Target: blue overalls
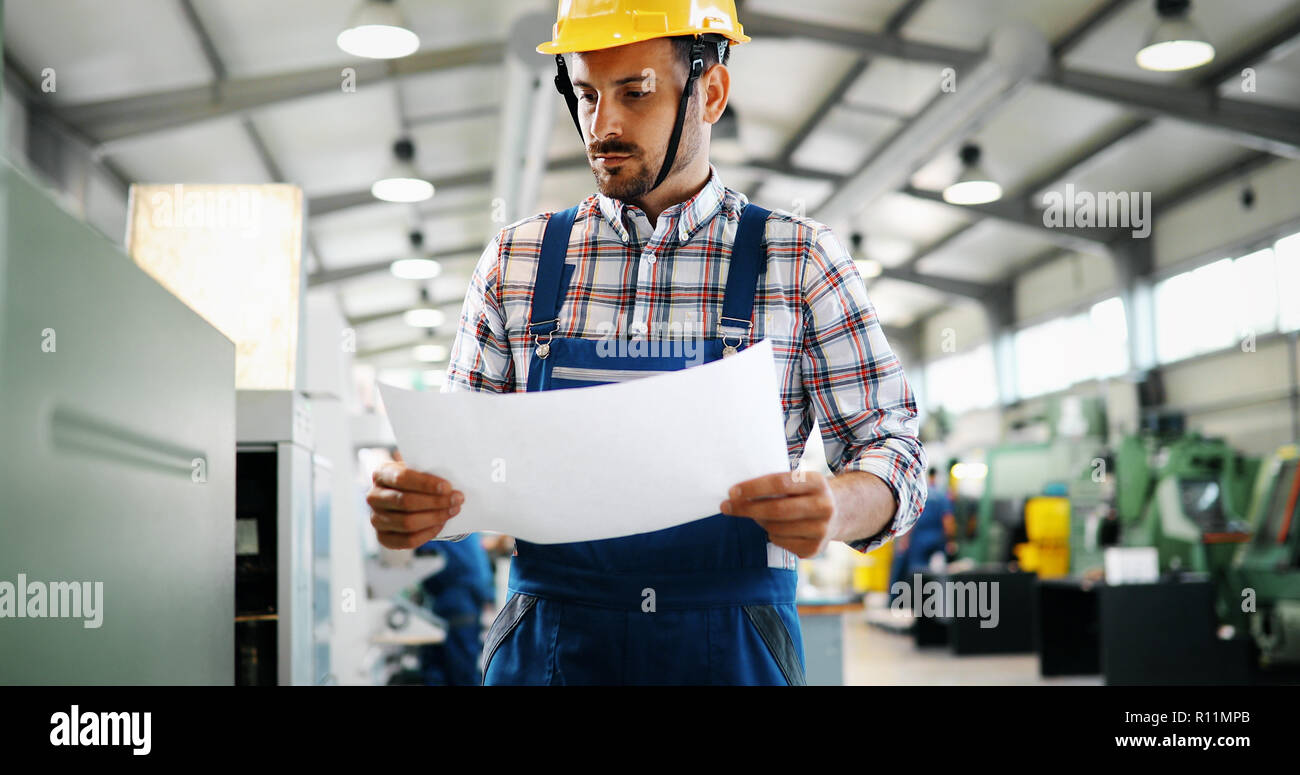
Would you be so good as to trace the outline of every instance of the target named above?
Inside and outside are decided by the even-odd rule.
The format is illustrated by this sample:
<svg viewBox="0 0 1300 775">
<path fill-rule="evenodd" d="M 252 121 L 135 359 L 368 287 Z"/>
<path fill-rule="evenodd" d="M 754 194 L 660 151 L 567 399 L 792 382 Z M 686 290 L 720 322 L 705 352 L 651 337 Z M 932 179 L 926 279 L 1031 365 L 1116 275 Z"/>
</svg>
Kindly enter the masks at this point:
<svg viewBox="0 0 1300 775">
<path fill-rule="evenodd" d="M 767 534 L 750 518 L 717 514 L 673 528 L 615 539 L 557 544 L 534 544 L 518 540 L 509 580 L 510 597 L 490 629 L 484 647 L 484 684 L 522 684 L 732 684 L 795 685 L 805 684 L 803 645 L 795 606 L 796 570 L 769 566 Z M 577 207 L 553 214 L 545 229 L 529 325 L 533 340 L 527 389 L 531 391 L 585 387 L 637 376 L 633 372 L 678 370 L 688 366 L 686 357 L 660 354 L 653 357 L 612 356 L 595 340 L 555 337 L 564 288 L 575 266 L 564 262 Z M 757 280 L 764 258 L 762 240 L 768 211 L 751 204 L 744 208 L 728 265 L 721 326 L 752 331 L 751 315 Z M 713 361 L 745 347 L 747 335 L 703 339 L 704 360 Z"/>
</svg>

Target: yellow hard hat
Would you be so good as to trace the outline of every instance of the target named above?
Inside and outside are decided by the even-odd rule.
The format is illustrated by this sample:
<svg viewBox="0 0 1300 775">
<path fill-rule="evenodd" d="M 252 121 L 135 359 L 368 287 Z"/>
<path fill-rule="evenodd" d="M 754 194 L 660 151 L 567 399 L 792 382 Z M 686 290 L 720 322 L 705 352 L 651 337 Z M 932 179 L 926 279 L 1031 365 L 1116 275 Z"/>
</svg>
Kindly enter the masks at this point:
<svg viewBox="0 0 1300 775">
<path fill-rule="evenodd" d="M 559 0 L 557 18 L 552 34 L 553 39 L 538 46 L 537 51 L 544 54 L 559 54 L 597 50 L 635 43 L 656 38 L 690 35 L 719 35 L 736 44 L 749 41 L 737 17 L 734 0 Z"/>
</svg>

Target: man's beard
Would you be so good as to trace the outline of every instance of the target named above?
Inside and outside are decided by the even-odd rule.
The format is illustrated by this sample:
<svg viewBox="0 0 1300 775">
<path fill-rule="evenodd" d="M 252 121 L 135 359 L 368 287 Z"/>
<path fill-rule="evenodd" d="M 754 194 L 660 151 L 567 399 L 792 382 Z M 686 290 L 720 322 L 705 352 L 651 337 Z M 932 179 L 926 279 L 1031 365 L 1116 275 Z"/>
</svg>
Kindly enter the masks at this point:
<svg viewBox="0 0 1300 775">
<path fill-rule="evenodd" d="M 593 143 L 588 149 L 594 178 L 599 192 L 607 197 L 626 202 L 638 201 L 653 189 L 662 165 L 662 159 L 667 150 L 667 141 L 662 152 L 657 155 L 660 163 L 652 167 L 645 162 L 645 154 L 636 146 L 613 141 L 606 143 Z M 688 110 L 688 116 L 685 122 L 670 175 L 688 166 L 693 162 L 698 150 L 700 132 L 694 114 L 698 110 Z M 595 157 L 604 153 L 631 154 L 628 159 L 612 169 L 606 169 L 595 163 Z M 691 107 L 696 108 L 696 101 L 691 101 Z"/>
</svg>

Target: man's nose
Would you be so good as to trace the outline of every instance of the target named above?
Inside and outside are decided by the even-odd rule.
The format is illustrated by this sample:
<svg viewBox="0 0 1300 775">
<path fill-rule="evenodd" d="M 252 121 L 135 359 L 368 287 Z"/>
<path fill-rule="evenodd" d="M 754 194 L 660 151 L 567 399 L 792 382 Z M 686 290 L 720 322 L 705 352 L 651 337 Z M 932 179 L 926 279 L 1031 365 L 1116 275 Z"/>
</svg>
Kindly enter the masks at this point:
<svg viewBox="0 0 1300 775">
<path fill-rule="evenodd" d="M 598 100 L 591 116 L 589 128 L 589 140 L 594 141 L 602 141 L 621 136 L 621 125 L 622 119 L 615 104 L 602 98 Z"/>
</svg>

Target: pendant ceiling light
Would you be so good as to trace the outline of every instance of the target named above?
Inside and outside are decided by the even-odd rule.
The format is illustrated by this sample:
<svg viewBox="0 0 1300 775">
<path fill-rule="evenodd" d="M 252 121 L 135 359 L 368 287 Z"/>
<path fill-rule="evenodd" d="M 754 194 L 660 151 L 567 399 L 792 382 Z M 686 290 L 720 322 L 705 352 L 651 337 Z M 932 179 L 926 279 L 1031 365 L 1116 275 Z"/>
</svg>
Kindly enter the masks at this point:
<svg viewBox="0 0 1300 775">
<path fill-rule="evenodd" d="M 446 316 L 443 311 L 432 306 L 427 288 L 422 288 L 420 294 L 420 304 L 404 313 L 403 320 L 407 325 L 418 328 L 436 328 L 442 326 L 446 320 Z"/>
<path fill-rule="evenodd" d="M 865 256 L 863 249 L 863 235 L 859 232 L 853 232 L 851 236 L 851 254 L 855 264 L 859 271 L 865 279 L 872 279 L 882 275 L 883 267 L 879 262 Z"/>
<path fill-rule="evenodd" d="M 419 176 L 413 162 L 415 151 L 413 142 L 408 138 L 402 138 L 394 143 L 393 150 L 395 160 L 385 177 L 375 182 L 371 188 L 372 194 L 377 198 L 385 201 L 401 203 L 410 203 L 428 200 L 434 195 L 434 186 Z"/>
<path fill-rule="evenodd" d="M 966 144 L 961 148 L 960 157 L 963 167 L 959 178 L 944 190 L 943 199 L 950 204 L 963 205 L 977 205 L 999 200 L 1002 195 L 1002 188 L 987 172 L 980 163 L 981 152 L 979 146 L 972 144 Z"/>
<path fill-rule="evenodd" d="M 449 353 L 447 347 L 443 345 L 433 344 L 424 344 L 415 346 L 412 350 L 412 356 L 418 361 L 428 363 L 434 363 L 444 361 L 447 359 Z"/>
<path fill-rule="evenodd" d="M 440 274 L 440 266 L 437 261 L 424 257 L 422 252 L 423 240 L 423 233 L 417 230 L 410 233 L 409 238 L 412 248 L 413 257 L 395 260 L 390 266 L 391 273 L 399 279 L 416 280 L 432 279 Z"/>
<path fill-rule="evenodd" d="M 393 0 L 364 0 L 352 17 L 348 27 L 339 34 L 336 41 L 340 49 L 355 56 L 376 59 L 388 59 L 404 57 L 413 53 L 419 48 L 419 38 L 410 28 Z"/>
<path fill-rule="evenodd" d="M 1146 45 L 1136 53 L 1137 64 L 1145 70 L 1164 72 L 1187 70 L 1201 66 L 1213 60 L 1216 51 L 1203 31 L 1189 18 L 1190 0 L 1156 0 L 1157 22 L 1148 36 Z"/>
</svg>

